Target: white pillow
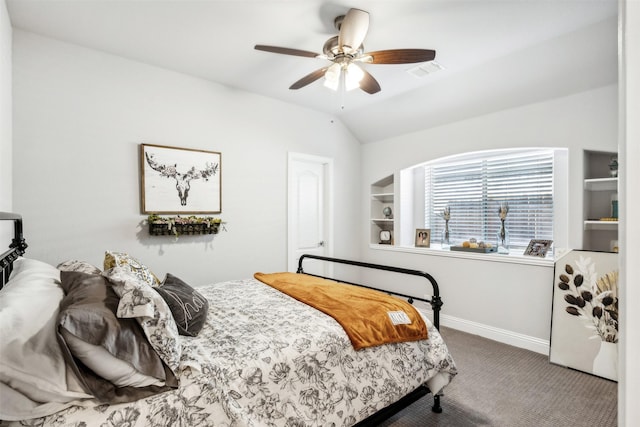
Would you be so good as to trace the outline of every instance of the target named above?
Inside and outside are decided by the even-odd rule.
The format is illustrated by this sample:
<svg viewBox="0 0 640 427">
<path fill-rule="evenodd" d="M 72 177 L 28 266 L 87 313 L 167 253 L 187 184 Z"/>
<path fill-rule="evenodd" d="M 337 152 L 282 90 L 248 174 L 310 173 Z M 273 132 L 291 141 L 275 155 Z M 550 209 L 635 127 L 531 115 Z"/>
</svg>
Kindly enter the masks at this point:
<svg viewBox="0 0 640 427">
<path fill-rule="evenodd" d="M 20 257 L 14 261 L 12 272 L 10 276 L 10 281 L 5 286 L 13 286 L 12 279 L 17 279 L 20 275 L 24 281 L 25 275 L 29 275 L 27 279 L 36 279 L 34 278 L 49 280 L 53 281 L 54 288 L 62 289 L 58 286 L 60 281 L 59 271 L 51 265 L 44 262 L 28 258 Z"/>
<path fill-rule="evenodd" d="M 119 387 L 131 386 L 136 387 L 144 387 L 152 385 L 159 386 L 164 386 L 166 382 L 141 373 L 128 363 L 115 357 L 111 353 L 101 346 L 91 344 L 86 342 L 69 332 L 64 328 L 59 329 L 73 355 L 96 374 Z"/>
<path fill-rule="evenodd" d="M 32 259 L 20 258 L 14 262 L 14 269 L 7 284 L 0 291 L 0 378 L 1 382 L 23 394 L 29 399 L 39 402 L 68 402 L 76 399 L 93 397 L 84 392 L 71 370 L 67 371 L 65 360 L 62 351 L 56 338 L 56 327 L 59 303 L 63 297 L 63 292 L 59 285 L 59 270 L 48 264 Z M 12 419 L 11 409 L 4 406 L 5 399 L 0 399 L 0 419 Z"/>
</svg>

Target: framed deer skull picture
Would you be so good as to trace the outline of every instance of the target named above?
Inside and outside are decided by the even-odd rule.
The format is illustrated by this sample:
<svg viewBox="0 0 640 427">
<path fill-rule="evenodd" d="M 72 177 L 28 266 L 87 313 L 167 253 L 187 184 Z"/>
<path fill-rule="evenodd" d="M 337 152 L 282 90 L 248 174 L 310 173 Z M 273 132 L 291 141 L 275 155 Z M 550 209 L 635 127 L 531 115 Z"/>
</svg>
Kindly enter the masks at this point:
<svg viewBox="0 0 640 427">
<path fill-rule="evenodd" d="M 142 214 L 181 214 L 188 213 L 192 214 L 221 213 L 221 153 L 210 151 L 146 144 L 140 144 L 141 195 Z"/>
</svg>

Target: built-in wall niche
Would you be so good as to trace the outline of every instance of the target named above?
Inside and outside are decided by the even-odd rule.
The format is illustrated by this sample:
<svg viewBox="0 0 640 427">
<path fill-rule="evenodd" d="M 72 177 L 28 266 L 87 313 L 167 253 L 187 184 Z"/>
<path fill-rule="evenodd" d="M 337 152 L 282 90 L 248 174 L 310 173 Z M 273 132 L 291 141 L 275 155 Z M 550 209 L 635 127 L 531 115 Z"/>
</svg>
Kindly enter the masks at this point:
<svg viewBox="0 0 640 427">
<path fill-rule="evenodd" d="M 395 215 L 394 198 L 394 175 L 389 175 L 371 184 L 370 193 L 370 243 L 375 244 L 394 244 L 395 240 L 394 219 Z"/>
<path fill-rule="evenodd" d="M 617 166 L 617 153 L 613 152 L 584 151 L 584 206 L 583 210 L 584 216 L 583 249 L 595 251 L 610 251 L 617 252 L 618 232 L 618 211 L 617 207 L 618 193 L 618 174 L 611 171 Z"/>
</svg>

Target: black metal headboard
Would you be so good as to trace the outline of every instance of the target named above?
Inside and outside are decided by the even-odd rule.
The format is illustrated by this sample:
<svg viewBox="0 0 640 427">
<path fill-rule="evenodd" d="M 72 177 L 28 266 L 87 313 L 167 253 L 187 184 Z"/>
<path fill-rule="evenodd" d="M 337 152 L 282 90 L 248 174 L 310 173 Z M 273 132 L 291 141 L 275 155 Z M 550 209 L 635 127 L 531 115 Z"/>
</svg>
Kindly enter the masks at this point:
<svg viewBox="0 0 640 427">
<path fill-rule="evenodd" d="M 22 217 L 17 214 L 2 212 L 0 212 L 0 221 L 9 220 L 14 222 L 14 236 L 9 245 L 9 249 L 0 255 L 0 290 L 8 280 L 13 268 L 13 262 L 20 256 L 24 254 L 28 245 L 24 239 L 23 234 Z"/>
<path fill-rule="evenodd" d="M 303 273 L 312 275 L 318 277 L 336 280 L 341 282 L 381 291 L 408 299 L 409 303 L 413 303 L 414 300 L 422 301 L 430 304 L 433 311 L 433 324 L 438 330 L 440 325 L 439 319 L 440 311 L 443 304 L 439 292 L 439 287 L 435 279 L 429 274 L 425 272 L 403 268 L 342 259 L 307 254 L 303 254 L 299 259 L 297 273 Z M 305 273 L 302 266 L 304 259 L 313 259 L 330 262 L 386 271 L 416 276 L 426 278 L 430 283 L 433 291 L 431 299 L 424 299 L 419 297 L 411 296 L 395 292 L 380 289 L 360 284 L 341 280 L 334 278 L 330 278 L 309 273 Z"/>
</svg>

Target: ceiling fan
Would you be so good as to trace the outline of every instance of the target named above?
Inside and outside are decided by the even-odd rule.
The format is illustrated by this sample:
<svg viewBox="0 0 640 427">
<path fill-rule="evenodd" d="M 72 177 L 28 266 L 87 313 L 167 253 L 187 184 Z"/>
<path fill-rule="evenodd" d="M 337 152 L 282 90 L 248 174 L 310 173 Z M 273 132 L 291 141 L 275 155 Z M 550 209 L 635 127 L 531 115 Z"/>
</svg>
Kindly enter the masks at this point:
<svg viewBox="0 0 640 427">
<path fill-rule="evenodd" d="M 370 94 L 378 93 L 382 89 L 376 79 L 357 63 L 384 64 L 399 64 L 424 62 L 433 60 L 436 54 L 435 50 L 417 49 L 398 49 L 374 51 L 365 53 L 363 43 L 369 27 L 369 15 L 366 11 L 352 8 L 344 15 L 339 16 L 333 21 L 339 34 L 327 40 L 324 45 L 322 54 L 309 51 L 282 47 L 263 45 L 255 45 L 256 50 L 296 56 L 327 59 L 333 64 L 314 71 L 292 84 L 289 89 L 299 89 L 310 84 L 324 76 L 325 80 L 325 86 L 337 90 L 342 80 L 346 90 L 359 88 Z"/>
</svg>

